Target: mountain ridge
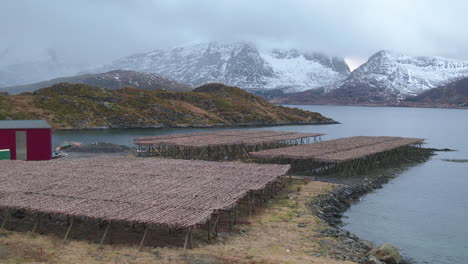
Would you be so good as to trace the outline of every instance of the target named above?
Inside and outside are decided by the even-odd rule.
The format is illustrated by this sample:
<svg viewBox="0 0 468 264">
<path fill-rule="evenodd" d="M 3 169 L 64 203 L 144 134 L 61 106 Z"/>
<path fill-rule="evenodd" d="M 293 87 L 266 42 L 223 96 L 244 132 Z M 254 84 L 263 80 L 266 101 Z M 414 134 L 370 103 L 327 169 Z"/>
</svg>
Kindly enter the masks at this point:
<svg viewBox="0 0 468 264">
<path fill-rule="evenodd" d="M 440 57 L 422 56 L 410 56 L 395 52 L 383 50 L 371 56 L 368 61 L 357 68 L 344 80 L 329 86 L 324 86 L 314 90 L 312 89 L 296 93 L 278 95 L 272 98 L 272 102 L 281 103 L 335 104 L 354 105 L 398 105 L 408 97 L 414 96 L 449 82 L 468 75 L 468 62 L 445 59 Z"/>
<path fill-rule="evenodd" d="M 6 92 L 16 94 L 23 92 L 32 92 L 38 89 L 48 87 L 62 82 L 88 84 L 86 85 L 97 86 L 112 89 L 118 89 L 130 86 L 136 88 L 147 90 L 159 90 L 182 91 L 189 91 L 193 89 L 189 86 L 152 73 L 143 73 L 131 71 L 115 70 L 98 74 L 87 74 L 68 77 L 63 77 L 41 82 L 25 85 L 0 88 L 0 92 Z"/>
<path fill-rule="evenodd" d="M 303 90 L 331 84 L 338 80 L 345 79 L 350 72 L 349 68 L 342 58 L 327 56 L 319 53 L 301 52 L 297 50 L 282 50 L 278 49 L 268 50 L 259 50 L 252 42 L 208 42 L 179 46 L 172 48 L 157 50 L 151 52 L 136 54 L 118 59 L 110 64 L 89 70 L 93 72 L 99 72 L 120 69 L 156 73 L 195 87 L 209 82 L 218 82 L 234 86 L 242 87 L 247 90 L 257 90 L 280 89 L 287 91 Z"/>
<path fill-rule="evenodd" d="M 76 74 L 85 67 L 84 65 L 65 63 L 60 57 L 56 55 L 54 51 L 49 51 L 47 55 L 40 56 L 30 61 L 23 61 L 5 65 L 0 65 L 0 87 L 6 87 L 24 85 L 54 78 L 58 78 L 64 76 L 68 76 Z"/>
<path fill-rule="evenodd" d="M 432 105 L 441 107 L 445 106 L 450 107 L 468 107 L 468 77 L 464 77 L 456 80 L 433 89 L 426 91 L 416 96 L 412 97 L 408 97 L 403 103 L 411 106 L 420 105 Z"/>
</svg>

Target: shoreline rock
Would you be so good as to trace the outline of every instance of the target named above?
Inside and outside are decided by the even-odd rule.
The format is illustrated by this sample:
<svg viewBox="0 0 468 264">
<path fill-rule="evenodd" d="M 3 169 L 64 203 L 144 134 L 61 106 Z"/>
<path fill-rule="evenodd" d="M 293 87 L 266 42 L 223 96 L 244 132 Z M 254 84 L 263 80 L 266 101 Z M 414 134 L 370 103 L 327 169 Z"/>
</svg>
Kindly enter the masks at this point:
<svg viewBox="0 0 468 264">
<path fill-rule="evenodd" d="M 196 125 L 171 125 L 149 126 L 145 126 L 123 127 L 112 127 L 108 126 L 98 127 L 76 128 L 72 128 L 54 129 L 54 131 L 68 131 L 91 130 L 101 130 L 124 129 L 175 129 L 206 128 L 226 128 L 249 127 L 277 126 L 300 125 L 320 125 L 341 124 L 338 122 L 333 120 L 331 121 L 320 121 L 298 122 L 286 122 L 264 123 L 246 123 L 226 124 L 222 124 L 202 125 L 204 124 Z"/>
<path fill-rule="evenodd" d="M 66 150 L 66 152 L 79 153 L 129 153 L 133 150 L 131 147 L 127 146 L 104 142 L 97 142 L 95 143 L 89 144 L 70 148 Z"/>
<path fill-rule="evenodd" d="M 384 107 L 407 108 L 424 108 L 447 109 L 468 109 L 468 106 L 461 105 L 439 104 L 401 104 L 383 103 L 379 104 L 365 103 L 361 104 L 357 103 L 353 104 L 339 103 L 313 103 L 303 102 L 297 103 L 281 102 L 282 105 L 308 105 L 331 106 L 351 106 L 374 107 Z M 272 102 L 276 103 L 278 102 L 274 101 Z"/>
<path fill-rule="evenodd" d="M 385 243 L 373 249 L 368 253 L 369 259 L 368 264 L 377 264 L 381 263 L 392 264 L 400 264 L 402 259 L 398 249 L 395 247 L 387 243 Z"/>
</svg>

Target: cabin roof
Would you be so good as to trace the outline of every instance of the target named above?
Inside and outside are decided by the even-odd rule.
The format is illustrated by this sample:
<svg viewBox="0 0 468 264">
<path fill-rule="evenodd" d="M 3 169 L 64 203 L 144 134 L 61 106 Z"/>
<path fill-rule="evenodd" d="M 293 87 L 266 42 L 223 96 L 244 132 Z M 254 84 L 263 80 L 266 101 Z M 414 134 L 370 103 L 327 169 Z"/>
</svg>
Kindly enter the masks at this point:
<svg viewBox="0 0 468 264">
<path fill-rule="evenodd" d="M 0 129 L 44 129 L 51 128 L 51 127 L 46 121 L 42 120 L 0 120 Z"/>
</svg>

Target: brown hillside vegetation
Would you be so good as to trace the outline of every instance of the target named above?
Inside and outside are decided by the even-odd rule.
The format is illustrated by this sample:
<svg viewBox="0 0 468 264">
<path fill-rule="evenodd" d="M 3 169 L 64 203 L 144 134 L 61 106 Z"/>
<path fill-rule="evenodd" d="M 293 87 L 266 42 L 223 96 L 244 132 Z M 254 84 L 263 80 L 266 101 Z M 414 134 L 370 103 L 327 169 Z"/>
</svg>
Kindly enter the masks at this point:
<svg viewBox="0 0 468 264">
<path fill-rule="evenodd" d="M 32 93 L 25 93 L 18 95 L 0 95 L 0 120 L 13 119 L 38 118 L 47 120 L 55 129 L 107 128 L 177 127 L 239 125 L 267 125 L 301 123 L 329 123 L 334 121 L 317 113 L 274 105 L 261 98 L 236 87 L 231 87 L 220 84 L 208 84 L 198 88 L 191 92 L 176 92 L 157 90 L 144 90 L 132 88 L 126 88 L 114 90 L 79 84 L 60 83 L 47 88 L 40 89 Z"/>
</svg>

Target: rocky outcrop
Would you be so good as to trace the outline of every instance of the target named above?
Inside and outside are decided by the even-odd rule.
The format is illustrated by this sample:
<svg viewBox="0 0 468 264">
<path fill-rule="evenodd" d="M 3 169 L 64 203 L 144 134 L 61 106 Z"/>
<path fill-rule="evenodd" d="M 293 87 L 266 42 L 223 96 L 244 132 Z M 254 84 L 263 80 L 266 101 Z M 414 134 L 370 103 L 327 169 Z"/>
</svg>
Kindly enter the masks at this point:
<svg viewBox="0 0 468 264">
<path fill-rule="evenodd" d="M 368 253 L 369 258 L 369 262 L 366 263 L 371 264 L 376 264 L 380 263 L 391 264 L 398 264 L 400 263 L 402 259 L 399 250 L 395 247 L 387 243 L 385 243 L 373 249 Z M 375 261 L 377 260 L 378 262 Z"/>
</svg>

